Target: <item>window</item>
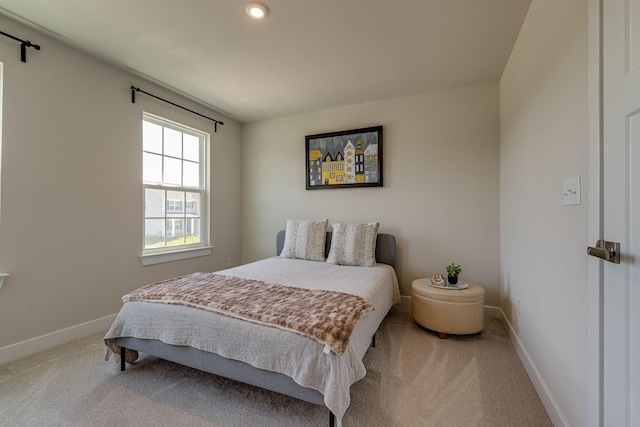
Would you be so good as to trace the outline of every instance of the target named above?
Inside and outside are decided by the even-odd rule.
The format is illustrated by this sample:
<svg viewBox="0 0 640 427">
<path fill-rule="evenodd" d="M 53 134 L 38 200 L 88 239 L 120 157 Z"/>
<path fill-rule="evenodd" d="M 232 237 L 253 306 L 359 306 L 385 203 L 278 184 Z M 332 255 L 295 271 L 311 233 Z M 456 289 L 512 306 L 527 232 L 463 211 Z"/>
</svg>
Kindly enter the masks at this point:
<svg viewBox="0 0 640 427">
<path fill-rule="evenodd" d="M 143 255 L 162 254 L 190 249 L 208 248 L 207 220 L 208 216 L 208 190 L 207 186 L 208 166 L 207 158 L 209 134 L 145 113 L 143 117 L 143 162 L 144 212 L 144 246 Z"/>
</svg>

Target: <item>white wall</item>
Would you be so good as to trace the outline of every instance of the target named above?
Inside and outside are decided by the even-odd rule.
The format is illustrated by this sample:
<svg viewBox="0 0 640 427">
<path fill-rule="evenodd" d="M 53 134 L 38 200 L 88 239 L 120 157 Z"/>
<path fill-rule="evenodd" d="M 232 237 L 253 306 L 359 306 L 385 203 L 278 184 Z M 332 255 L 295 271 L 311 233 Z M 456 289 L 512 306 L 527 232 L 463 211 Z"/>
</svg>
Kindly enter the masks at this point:
<svg viewBox="0 0 640 427">
<path fill-rule="evenodd" d="M 587 256 L 585 251 L 587 246 L 588 117 L 587 80 L 587 1 L 534 0 L 501 80 L 500 85 L 500 158 L 501 305 L 508 319 L 537 370 L 543 387 L 538 391 L 549 398 L 548 409 L 559 425 L 587 426 Z M 562 193 L 564 179 L 575 176 L 582 176 L 582 205 L 563 207 Z"/>
<path fill-rule="evenodd" d="M 380 221 L 380 231 L 395 234 L 398 240 L 399 272 L 403 295 L 409 295 L 412 280 L 444 272 L 444 267 L 452 261 L 463 265 L 462 279 L 476 282 L 487 288 L 486 304 L 499 305 L 499 159 L 498 84 L 490 83 L 425 94 L 251 123 L 243 126 L 243 160 L 242 259 L 246 262 L 275 254 L 274 235 L 284 227 L 287 219 L 318 219 L 328 217 L 330 221 L 361 222 Z M 305 191 L 306 162 L 305 157 L 305 135 L 359 128 L 383 124 L 383 161 L 384 187 L 369 188 Z"/>
<path fill-rule="evenodd" d="M 19 61 L 19 43 L 0 36 L 0 58 L 4 63 L 4 79 L 0 237 L 0 272 L 11 273 L 0 293 L 0 348 L 114 314 L 121 308 L 121 295 L 144 284 L 193 271 L 211 271 L 224 268 L 228 257 L 239 263 L 240 253 L 240 180 L 241 128 L 237 122 L 132 75 L 71 49 L 49 37 L 0 16 L 2 30 L 40 44 L 42 51 L 27 50 L 27 64 Z M 214 250 L 211 256 L 144 267 L 140 264 L 143 218 L 143 196 L 141 180 L 141 123 L 143 110 L 211 133 L 212 197 L 211 233 Z M 224 121 L 218 132 L 213 133 L 213 122 L 175 108 L 142 94 L 138 94 L 136 104 L 131 104 L 130 85 L 138 87 Z"/>
</svg>

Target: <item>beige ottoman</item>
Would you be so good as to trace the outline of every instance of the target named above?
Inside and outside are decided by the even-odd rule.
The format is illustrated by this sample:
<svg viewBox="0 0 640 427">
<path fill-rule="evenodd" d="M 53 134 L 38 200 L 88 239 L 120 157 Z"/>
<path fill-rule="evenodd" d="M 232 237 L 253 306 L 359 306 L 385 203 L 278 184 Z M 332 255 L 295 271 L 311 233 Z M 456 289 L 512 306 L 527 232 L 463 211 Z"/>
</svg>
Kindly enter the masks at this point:
<svg viewBox="0 0 640 427">
<path fill-rule="evenodd" d="M 411 293 L 412 299 L 412 316 L 417 323 L 428 329 L 438 332 L 440 338 L 445 339 L 447 334 L 471 334 L 480 332 L 484 325 L 484 289 L 478 285 L 470 283 L 468 288 L 459 290 L 435 288 L 426 284 L 426 278 L 413 280 Z"/>
</svg>

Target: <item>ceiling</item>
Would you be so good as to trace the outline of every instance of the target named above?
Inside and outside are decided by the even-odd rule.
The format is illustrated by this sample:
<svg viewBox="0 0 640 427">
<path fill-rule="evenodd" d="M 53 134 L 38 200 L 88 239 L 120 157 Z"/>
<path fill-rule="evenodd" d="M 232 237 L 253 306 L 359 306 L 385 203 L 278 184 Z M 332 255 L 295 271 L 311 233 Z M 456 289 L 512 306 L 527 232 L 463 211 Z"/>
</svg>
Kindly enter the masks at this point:
<svg viewBox="0 0 640 427">
<path fill-rule="evenodd" d="M 16 18 L 103 60 L 161 83 L 243 122 L 252 121 L 410 95 L 500 79 L 531 0 L 264 0 L 270 11 L 264 20 L 252 20 L 245 13 L 246 0 L 0 0 L 0 13 Z"/>
</svg>

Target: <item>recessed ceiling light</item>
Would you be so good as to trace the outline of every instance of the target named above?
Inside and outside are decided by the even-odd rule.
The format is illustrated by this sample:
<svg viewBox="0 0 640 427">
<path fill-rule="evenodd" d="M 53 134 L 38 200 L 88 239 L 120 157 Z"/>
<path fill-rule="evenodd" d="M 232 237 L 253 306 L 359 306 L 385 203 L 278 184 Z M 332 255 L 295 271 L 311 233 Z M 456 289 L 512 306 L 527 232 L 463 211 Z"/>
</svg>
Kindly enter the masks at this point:
<svg viewBox="0 0 640 427">
<path fill-rule="evenodd" d="M 264 5 L 260 3 L 249 3 L 246 8 L 246 12 L 251 18 L 256 19 L 262 19 L 266 16 L 268 12 L 268 8 Z"/>
</svg>

